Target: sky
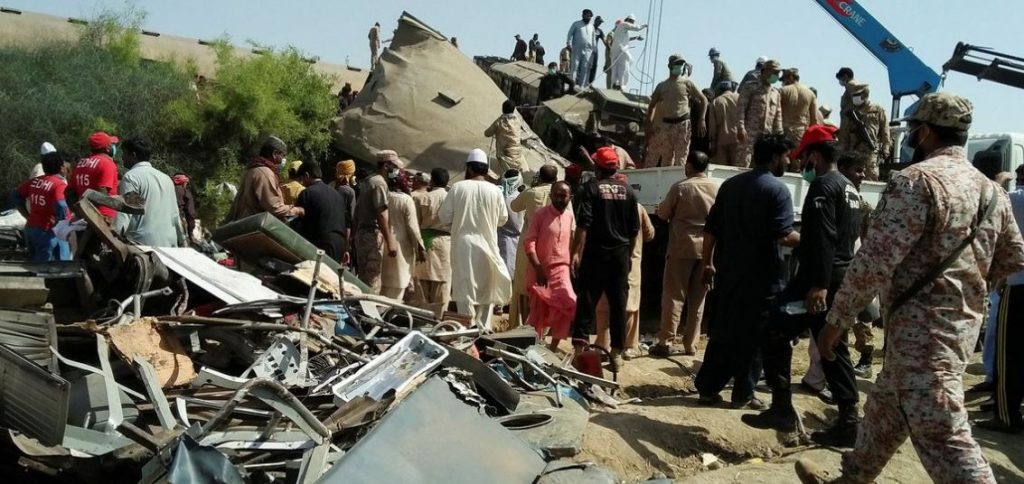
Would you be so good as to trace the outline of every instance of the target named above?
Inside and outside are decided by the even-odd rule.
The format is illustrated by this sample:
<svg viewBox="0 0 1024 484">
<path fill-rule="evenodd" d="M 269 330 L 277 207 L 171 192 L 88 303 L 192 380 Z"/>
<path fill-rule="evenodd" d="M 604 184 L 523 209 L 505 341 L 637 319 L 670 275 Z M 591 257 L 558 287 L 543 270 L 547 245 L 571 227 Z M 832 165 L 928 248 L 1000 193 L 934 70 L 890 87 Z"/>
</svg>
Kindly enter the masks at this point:
<svg viewBox="0 0 1024 484">
<path fill-rule="evenodd" d="M 552 60 L 563 45 L 569 26 L 585 7 L 606 19 L 608 29 L 617 19 L 633 13 L 640 22 L 662 26 L 635 48 L 652 58 L 657 45 L 658 58 L 653 72 L 635 72 L 635 76 L 663 79 L 668 55 L 679 52 L 694 66 L 693 79 L 704 88 L 711 82 L 711 67 L 706 55 L 709 48 L 717 47 L 737 79 L 753 66 L 756 57 L 763 55 L 778 59 L 784 67 L 799 67 L 803 83 L 818 88 L 820 103 L 837 107 L 842 90 L 833 76 L 840 65 L 854 68 L 858 79 L 871 84 L 872 99 L 889 111 L 891 103 L 886 69 L 813 0 L 589 0 L 585 1 L 553 0 L 375 0 L 364 2 L 343 0 L 136 0 L 130 4 L 147 13 L 145 28 L 168 34 L 207 39 L 225 36 L 240 45 L 249 40 L 272 46 L 292 45 L 327 62 L 365 67 L 369 64 L 367 30 L 378 20 L 387 39 L 405 10 L 446 35 L 457 37 L 465 54 L 510 56 L 516 35 L 538 34 Z M 1024 16 L 1024 0 L 857 0 L 859 7 L 867 10 L 936 72 L 949 59 L 958 41 L 988 47 L 1013 55 L 1024 56 L 1024 32 L 1019 23 Z M 1024 132 L 1024 91 L 950 71 L 942 89 L 969 98 L 976 108 L 972 132 Z M 103 10 L 125 8 L 124 0 L 0 0 L 1 6 L 43 13 L 87 18 Z M 651 16 L 651 4 L 662 13 Z M 631 88 L 642 88 L 634 78 Z"/>
</svg>

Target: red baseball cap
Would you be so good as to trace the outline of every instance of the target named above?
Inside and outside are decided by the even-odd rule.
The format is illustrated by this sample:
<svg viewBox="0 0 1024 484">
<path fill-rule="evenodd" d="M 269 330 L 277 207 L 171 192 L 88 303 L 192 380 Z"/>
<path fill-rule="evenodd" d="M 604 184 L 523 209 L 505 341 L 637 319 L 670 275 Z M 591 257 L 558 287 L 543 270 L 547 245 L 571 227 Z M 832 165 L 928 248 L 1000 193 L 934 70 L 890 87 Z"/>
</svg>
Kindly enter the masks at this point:
<svg viewBox="0 0 1024 484">
<path fill-rule="evenodd" d="M 804 149 L 812 145 L 825 142 L 832 142 L 836 141 L 835 134 L 838 128 L 832 126 L 820 125 L 811 125 L 805 132 L 797 148 L 790 152 L 790 159 L 794 160 L 800 157 Z"/>
<path fill-rule="evenodd" d="M 101 132 L 96 132 L 89 136 L 88 141 L 89 147 L 94 150 L 102 150 L 109 149 L 114 144 L 119 143 L 119 138 L 100 131 Z"/>
<path fill-rule="evenodd" d="M 619 169 L 619 160 L 618 155 L 614 149 L 608 146 L 599 148 L 592 156 L 592 159 L 597 167 L 605 169 Z"/>
</svg>

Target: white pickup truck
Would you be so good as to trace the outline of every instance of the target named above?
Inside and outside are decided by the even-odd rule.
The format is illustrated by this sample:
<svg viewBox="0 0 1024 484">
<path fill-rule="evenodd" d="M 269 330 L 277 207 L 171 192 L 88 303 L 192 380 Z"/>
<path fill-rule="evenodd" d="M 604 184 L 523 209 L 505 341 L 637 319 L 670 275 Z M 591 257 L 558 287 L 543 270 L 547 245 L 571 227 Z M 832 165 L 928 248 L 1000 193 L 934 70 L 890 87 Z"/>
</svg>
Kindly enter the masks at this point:
<svg viewBox="0 0 1024 484">
<path fill-rule="evenodd" d="M 647 209 L 649 213 L 654 213 L 658 205 L 668 192 L 671 186 L 684 178 L 684 168 L 680 166 L 637 169 L 622 171 L 628 178 L 629 184 L 633 187 L 639 202 Z M 793 199 L 794 207 L 794 212 L 798 218 L 802 207 L 804 197 L 810 185 L 799 173 L 786 173 L 780 179 L 789 189 Z M 863 199 L 869 203 L 872 207 L 876 206 L 885 187 L 885 183 L 864 181 L 861 185 L 860 189 Z M 708 169 L 708 176 L 720 182 L 748 170 L 743 168 L 711 164 Z"/>
<path fill-rule="evenodd" d="M 671 186 L 685 177 L 683 166 L 623 170 L 633 188 L 640 203 L 652 214 Z M 971 134 L 967 145 L 968 159 L 973 161 L 976 154 L 983 151 L 994 151 L 1000 153 L 1002 160 L 1002 171 L 1012 172 L 1024 162 L 1024 134 L 1017 133 Z M 780 179 L 790 190 L 793 199 L 795 215 L 799 217 L 805 195 L 810 184 L 804 180 L 799 173 L 786 173 Z M 873 207 L 877 206 L 886 184 L 881 182 L 863 181 L 860 188 L 862 198 Z M 711 164 L 708 170 L 710 177 L 721 182 L 747 170 L 743 168 Z"/>
</svg>

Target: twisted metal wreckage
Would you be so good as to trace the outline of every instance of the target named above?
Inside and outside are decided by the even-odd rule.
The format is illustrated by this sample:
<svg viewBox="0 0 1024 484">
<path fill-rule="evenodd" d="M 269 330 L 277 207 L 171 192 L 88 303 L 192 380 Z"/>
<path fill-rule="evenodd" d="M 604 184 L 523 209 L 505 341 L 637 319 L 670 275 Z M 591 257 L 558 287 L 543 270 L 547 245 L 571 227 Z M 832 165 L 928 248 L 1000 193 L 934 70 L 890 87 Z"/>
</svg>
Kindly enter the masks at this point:
<svg viewBox="0 0 1024 484">
<path fill-rule="evenodd" d="M 63 481 L 212 482 L 619 482 L 613 474 L 597 466 L 558 460 L 578 454 L 590 404 L 614 405 L 615 381 L 581 372 L 538 345 L 529 327 L 487 336 L 467 324 L 468 318 L 436 308 L 424 309 L 363 292 L 365 286 L 274 217 L 258 215 L 222 227 L 198 248 L 159 249 L 134 245 L 114 234 L 95 207 L 103 204 L 132 214 L 142 210 L 122 200 L 93 192 L 73 207 L 80 224 L 75 261 L 47 263 L 0 262 L 0 293 L 7 309 L 0 310 L 0 425 L 10 430 L 2 446 L 5 461 L 36 477 L 41 473 Z M 211 256 L 223 258 L 226 247 L 246 272 L 218 265 Z"/>
</svg>

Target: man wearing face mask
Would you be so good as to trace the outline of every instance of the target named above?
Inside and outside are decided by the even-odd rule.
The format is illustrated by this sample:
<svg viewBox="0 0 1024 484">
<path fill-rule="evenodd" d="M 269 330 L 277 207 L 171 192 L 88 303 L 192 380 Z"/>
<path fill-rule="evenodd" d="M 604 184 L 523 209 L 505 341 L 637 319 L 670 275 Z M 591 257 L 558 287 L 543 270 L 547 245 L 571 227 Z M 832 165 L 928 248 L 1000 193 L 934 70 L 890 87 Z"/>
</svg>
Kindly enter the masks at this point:
<svg viewBox="0 0 1024 484">
<path fill-rule="evenodd" d="M 742 93 L 751 87 L 756 86 L 760 77 L 760 73 L 764 65 L 769 59 L 765 56 L 761 56 L 756 59 L 755 68 L 745 73 L 739 84 L 739 92 Z"/>
<path fill-rule="evenodd" d="M 397 177 L 400 171 L 405 165 L 394 150 L 384 150 L 377 153 L 378 168 L 377 173 L 360 181 L 357 192 L 356 211 L 356 229 L 354 233 L 354 243 L 356 251 L 357 272 L 359 279 L 372 288 L 375 293 L 380 293 L 382 282 L 381 275 L 385 249 L 388 257 L 397 257 L 399 244 L 391 232 L 388 205 L 389 186 L 386 179 Z"/>
<path fill-rule="evenodd" d="M 963 375 L 979 334 L 989 289 L 1002 283 L 1008 276 L 1024 268 L 1024 241 L 1014 220 L 1007 193 L 969 164 L 965 147 L 974 111 L 968 100 L 946 92 L 925 95 L 908 121 L 910 143 L 924 160 L 893 174 L 860 249 L 847 271 L 826 318 L 827 324 L 817 338 L 822 360 L 835 359 L 834 346 L 859 313 L 880 292 L 885 316 L 885 361 L 865 405 L 855 449 L 843 455 L 841 477 L 825 471 L 810 460 L 800 460 L 795 472 L 804 483 L 837 482 L 873 482 L 909 436 L 925 469 L 936 482 L 996 482 L 991 468 L 972 435 L 964 400 Z"/>
<path fill-rule="evenodd" d="M 792 152 L 791 158 L 803 160 L 803 176 L 810 184 L 801 213 L 801 238 L 798 272 L 777 299 L 761 342 L 765 379 L 772 391 L 772 402 L 769 409 L 759 414 L 742 416 L 742 421 L 756 428 L 792 432 L 796 430 L 797 415 L 793 406 L 790 385 L 793 347 L 791 341 L 809 328 L 815 337 L 825 325 L 825 314 L 854 255 L 854 243 L 859 234 L 859 217 L 860 197 L 852 182 L 837 170 L 837 153 L 834 129 L 820 125 L 811 125 L 806 131 L 797 149 Z M 827 383 L 840 412 L 833 426 L 825 432 L 815 432 L 811 437 L 823 445 L 852 446 L 856 438 L 858 390 L 846 343 L 840 343 L 835 350 L 837 358 L 820 361 Z M 805 313 L 795 314 L 783 309 L 802 302 Z"/>
<path fill-rule="evenodd" d="M 850 95 L 851 105 L 850 110 L 844 110 L 841 115 L 840 128 L 837 134 L 840 151 L 859 155 L 865 158 L 866 163 L 865 167 L 867 179 L 871 181 L 879 181 L 879 160 L 887 158 L 891 145 L 889 128 L 885 109 L 869 100 L 869 88 L 867 84 L 851 81 L 846 85 L 846 92 Z"/>
<path fill-rule="evenodd" d="M 589 8 L 582 11 L 581 19 L 572 24 L 568 32 L 566 46 L 571 49 L 571 57 L 569 69 L 569 74 L 579 87 L 588 87 L 591 81 L 590 71 L 595 53 L 596 37 L 595 27 L 591 22 L 594 14 Z"/>
<path fill-rule="evenodd" d="M 288 146 L 280 139 L 274 136 L 270 136 L 260 149 L 258 157 L 254 158 L 246 170 L 231 208 L 228 213 L 225 222 L 235 221 L 257 213 L 267 212 L 281 219 L 304 215 L 304 210 L 300 207 L 295 207 L 285 203 L 279 180 L 280 164 L 284 161 Z"/>
<path fill-rule="evenodd" d="M 685 60 L 678 53 L 669 57 L 669 78 L 659 84 L 653 91 L 648 109 L 646 128 L 647 140 L 647 147 L 644 160 L 644 167 L 671 166 L 684 163 L 689 153 L 691 137 L 691 119 L 696 120 L 698 133 L 702 135 L 706 134 L 705 120 L 708 101 L 694 82 L 684 75 Z M 691 99 L 696 100 L 697 110 L 691 113 L 690 106 Z"/>
<path fill-rule="evenodd" d="M 561 97 L 574 91 L 575 85 L 572 79 L 564 73 L 557 70 L 558 65 L 553 62 L 547 65 L 548 70 L 546 75 L 541 78 L 538 90 L 538 96 L 537 105 L 551 99 L 555 99 Z"/>
<path fill-rule="evenodd" d="M 842 67 L 837 72 L 835 76 L 840 86 L 844 88 L 844 93 L 841 98 L 840 109 L 841 112 L 849 110 L 852 106 L 850 94 L 845 91 L 846 86 L 852 81 L 854 82 L 854 73 L 852 69 L 848 67 Z"/>
<path fill-rule="evenodd" d="M 780 63 L 775 60 L 766 60 L 762 66 L 757 83 L 741 90 L 737 106 L 738 129 L 737 134 L 740 151 L 738 155 L 740 166 L 746 167 L 750 165 L 754 142 L 764 134 L 783 134 L 782 108 L 780 91 L 773 86 L 779 81 L 781 68 Z"/>
<path fill-rule="evenodd" d="M 710 312 L 707 350 L 694 383 L 699 394 L 698 404 L 717 405 L 723 401 L 721 392 L 729 381 L 733 380 L 732 403 L 735 408 L 763 409 L 763 403 L 754 397 L 754 386 L 761 372 L 755 371 L 763 329 L 769 315 L 772 301 L 782 288 L 782 275 L 784 264 L 781 246 L 794 247 L 800 244 L 800 234 L 793 229 L 794 219 L 792 197 L 785 185 L 777 179 L 785 173 L 792 144 L 781 135 L 764 135 L 755 142 L 753 153 L 754 168 L 726 180 L 721 186 L 706 219 L 702 249 L 703 282 L 712 288 L 706 303 Z"/>
</svg>

